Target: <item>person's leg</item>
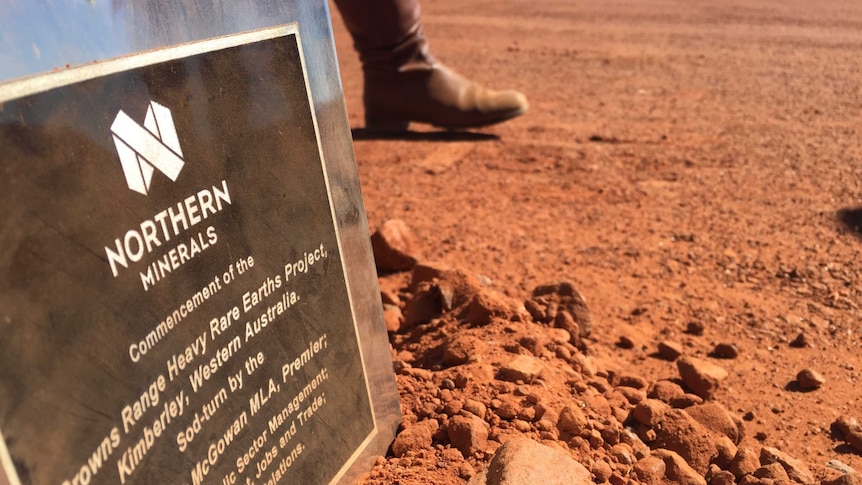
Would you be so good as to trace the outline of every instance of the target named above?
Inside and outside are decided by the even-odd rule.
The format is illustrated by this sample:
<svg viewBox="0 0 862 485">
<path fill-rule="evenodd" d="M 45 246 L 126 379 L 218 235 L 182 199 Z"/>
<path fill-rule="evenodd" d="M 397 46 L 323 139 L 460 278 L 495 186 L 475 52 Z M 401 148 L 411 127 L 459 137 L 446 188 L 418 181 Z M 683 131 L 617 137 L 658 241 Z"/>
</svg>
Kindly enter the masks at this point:
<svg viewBox="0 0 862 485">
<path fill-rule="evenodd" d="M 366 127 L 371 130 L 384 131 L 405 131 L 410 121 L 423 122 L 450 129 L 474 127 L 497 123 L 522 114 L 527 108 L 526 97 L 515 91 L 492 91 L 465 79 L 438 62 L 431 54 L 421 26 L 419 3 L 415 0 L 334 0 L 352 37 L 362 63 L 364 76 L 364 101 L 366 113 Z"/>
</svg>

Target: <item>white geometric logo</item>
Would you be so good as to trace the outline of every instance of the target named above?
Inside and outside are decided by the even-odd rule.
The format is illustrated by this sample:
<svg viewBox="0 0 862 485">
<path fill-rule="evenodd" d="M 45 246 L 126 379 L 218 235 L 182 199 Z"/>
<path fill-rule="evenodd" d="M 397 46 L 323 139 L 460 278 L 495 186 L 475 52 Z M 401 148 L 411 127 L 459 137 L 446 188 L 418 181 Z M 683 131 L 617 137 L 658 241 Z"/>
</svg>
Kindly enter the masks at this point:
<svg viewBox="0 0 862 485">
<path fill-rule="evenodd" d="M 158 170 L 172 180 L 176 180 L 185 163 L 170 110 L 151 100 L 142 126 L 120 109 L 111 127 L 111 130 L 115 144 L 129 188 L 144 195 L 148 193 L 154 171 Z"/>
</svg>

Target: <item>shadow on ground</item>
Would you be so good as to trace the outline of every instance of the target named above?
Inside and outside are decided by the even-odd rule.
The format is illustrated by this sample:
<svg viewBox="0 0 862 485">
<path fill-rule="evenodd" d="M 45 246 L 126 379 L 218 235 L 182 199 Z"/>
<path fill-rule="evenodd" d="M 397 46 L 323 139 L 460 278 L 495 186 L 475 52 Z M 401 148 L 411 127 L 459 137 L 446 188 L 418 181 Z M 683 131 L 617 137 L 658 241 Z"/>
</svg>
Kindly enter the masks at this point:
<svg viewBox="0 0 862 485">
<path fill-rule="evenodd" d="M 465 131 L 446 131 L 424 132 L 409 131 L 398 133 L 384 133 L 366 130 L 365 128 L 352 128 L 351 133 L 354 141 L 376 140 L 391 140 L 414 141 L 439 142 L 463 142 L 468 141 L 472 142 L 491 141 L 500 140 L 499 136 L 495 134 L 482 133 Z"/>
</svg>

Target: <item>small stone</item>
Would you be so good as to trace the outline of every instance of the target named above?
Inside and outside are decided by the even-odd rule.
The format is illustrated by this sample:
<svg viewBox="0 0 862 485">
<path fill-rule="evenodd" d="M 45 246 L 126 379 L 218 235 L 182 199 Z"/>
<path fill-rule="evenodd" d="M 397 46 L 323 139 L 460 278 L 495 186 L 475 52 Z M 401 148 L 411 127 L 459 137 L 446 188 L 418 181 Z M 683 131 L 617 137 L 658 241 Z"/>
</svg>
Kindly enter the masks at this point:
<svg viewBox="0 0 862 485">
<path fill-rule="evenodd" d="M 563 281 L 561 282 L 542 285 L 535 288 L 532 294 L 532 300 L 537 302 L 540 298 L 548 302 L 545 306 L 546 310 L 544 320 L 538 320 L 547 323 L 555 320 L 557 312 L 551 310 L 553 305 L 559 310 L 564 310 L 571 315 L 578 328 L 579 334 L 572 337 L 588 337 L 592 329 L 592 317 L 585 298 L 575 287 L 571 282 Z"/>
<path fill-rule="evenodd" d="M 409 227 L 402 220 L 388 220 L 372 235 L 371 240 L 373 253 L 378 270 L 382 272 L 410 270 L 421 257 L 421 253 L 418 242 Z"/>
<path fill-rule="evenodd" d="M 736 482 L 734 475 L 728 471 L 722 470 L 713 476 L 708 485 L 734 485 Z"/>
<path fill-rule="evenodd" d="M 718 455 L 712 462 L 716 464 L 722 469 L 728 469 L 733 459 L 738 451 L 737 445 L 726 436 L 718 436 L 715 440 L 715 444 L 718 451 Z"/>
<path fill-rule="evenodd" d="M 689 393 L 686 393 L 681 396 L 675 398 L 671 400 L 669 404 L 674 408 L 682 409 L 690 407 L 696 405 L 703 404 L 704 400 L 703 398 L 697 395 Z"/>
<path fill-rule="evenodd" d="M 636 463 L 633 468 L 633 472 L 640 482 L 649 485 L 657 485 L 662 483 L 666 469 L 665 461 L 656 456 L 647 456 Z"/>
<path fill-rule="evenodd" d="M 462 409 L 484 420 L 487 412 L 487 408 L 482 402 L 472 399 L 467 399 Z"/>
<path fill-rule="evenodd" d="M 518 355 L 502 366 L 497 374 L 497 378 L 501 380 L 513 382 L 517 381 L 530 382 L 536 378 L 544 370 L 545 365 L 542 361 L 535 357 L 524 355 Z"/>
<path fill-rule="evenodd" d="M 862 485 L 862 474 L 855 472 L 850 472 L 835 478 L 831 480 L 823 480 L 820 485 Z"/>
<path fill-rule="evenodd" d="M 775 448 L 767 447 L 763 447 L 760 454 L 760 462 L 765 465 L 774 463 L 778 463 L 785 469 L 791 480 L 806 485 L 810 485 L 815 483 L 815 479 L 810 470 L 801 460 L 794 458 L 787 454 Z"/>
<path fill-rule="evenodd" d="M 442 312 L 442 308 L 439 295 L 433 288 L 426 286 L 414 295 L 405 305 L 403 326 L 412 327 L 418 324 L 424 324 L 440 316 Z"/>
<path fill-rule="evenodd" d="M 635 341 L 626 335 L 620 336 L 616 345 L 620 348 L 625 349 L 632 349 L 636 347 Z"/>
<path fill-rule="evenodd" d="M 852 431 L 861 429 L 859 422 L 855 418 L 850 416 L 842 415 L 833 423 L 833 426 L 837 428 L 841 433 L 846 435 Z"/>
<path fill-rule="evenodd" d="M 738 357 L 739 353 L 738 349 L 734 344 L 726 343 L 718 343 L 715 347 L 711 355 L 716 358 L 725 359 L 734 359 Z"/>
<path fill-rule="evenodd" d="M 575 406 L 567 405 L 561 410 L 557 424 L 557 426 L 561 432 L 576 436 L 580 435 L 587 430 L 588 424 L 588 419 L 579 406 Z"/>
<path fill-rule="evenodd" d="M 670 341 L 663 341 L 658 344 L 658 352 L 659 356 L 669 361 L 674 361 L 682 355 L 682 347 L 679 343 Z"/>
<path fill-rule="evenodd" d="M 541 444 L 527 438 L 514 438 L 507 441 L 496 451 L 487 468 L 475 476 L 467 485 L 531 485 L 535 484 L 548 485 L 592 485 L 589 471 L 582 465 L 573 459 L 566 451 Z"/>
<path fill-rule="evenodd" d="M 833 459 L 826 462 L 826 466 L 830 468 L 834 469 L 842 473 L 842 474 L 846 474 L 855 473 L 855 470 L 853 468 L 837 459 Z"/>
<path fill-rule="evenodd" d="M 430 448 L 432 443 L 432 436 L 437 430 L 439 426 L 439 422 L 435 419 L 428 419 L 415 424 L 403 430 L 396 438 L 392 445 L 392 452 L 397 457 L 401 457 L 410 451 L 418 451 L 422 449 Z"/>
<path fill-rule="evenodd" d="M 661 380 L 653 383 L 648 393 L 647 397 L 660 400 L 666 403 L 670 403 L 672 399 L 683 396 L 685 393 L 681 386 L 669 380 Z"/>
<path fill-rule="evenodd" d="M 648 385 L 647 380 L 640 376 L 631 374 L 622 374 L 617 376 L 615 380 L 615 386 L 620 387 L 627 387 L 637 389 L 646 389 Z"/>
<path fill-rule="evenodd" d="M 654 448 L 662 448 L 672 451 L 681 456 L 689 466 L 701 474 L 705 474 L 711 461 L 719 455 L 712 434 L 702 425 L 684 411 L 679 409 L 668 409 L 661 420 L 661 425 L 654 428 L 657 437 L 650 445 Z"/>
<path fill-rule="evenodd" d="M 686 333 L 698 336 L 703 335 L 705 329 L 705 325 L 701 322 L 691 321 L 693 322 L 688 322 L 686 329 Z"/>
<path fill-rule="evenodd" d="M 383 310 L 384 320 L 387 331 L 391 333 L 397 333 L 404 321 L 404 318 L 401 310 L 398 306 L 389 304 L 383 304 Z"/>
<path fill-rule="evenodd" d="M 601 460 L 596 460 L 591 467 L 591 471 L 594 477 L 594 482 L 598 483 L 602 483 L 608 480 L 613 472 L 609 464 Z"/>
<path fill-rule="evenodd" d="M 647 399 L 636 405 L 632 412 L 632 415 L 636 421 L 650 428 L 654 427 L 660 423 L 664 415 L 670 407 L 667 404 L 661 401 L 654 399 Z"/>
<path fill-rule="evenodd" d="M 754 449 L 746 447 L 740 447 L 732 461 L 728 469 L 737 479 L 741 479 L 743 476 L 751 474 L 760 467 L 760 461 L 757 453 Z"/>
<path fill-rule="evenodd" d="M 790 342 L 789 346 L 796 348 L 801 348 L 810 347 L 811 343 L 805 333 L 800 333 Z"/>
<path fill-rule="evenodd" d="M 474 297 L 470 303 L 468 309 L 468 318 L 474 325 L 486 325 L 491 323 L 495 317 L 511 317 L 517 313 L 512 303 L 508 301 L 501 295 L 490 290 L 480 290 Z"/>
<path fill-rule="evenodd" d="M 744 433 L 744 426 L 742 422 L 739 418 L 734 416 L 720 405 L 716 403 L 705 403 L 686 408 L 686 412 L 696 420 L 712 431 L 728 437 L 735 444 L 739 444 L 743 437 Z"/>
<path fill-rule="evenodd" d="M 652 451 L 652 455 L 664 460 L 666 467 L 665 475 L 667 479 L 674 483 L 682 485 L 706 485 L 706 481 L 703 476 L 696 471 L 677 453 L 664 449 L 657 449 Z"/>
<path fill-rule="evenodd" d="M 440 387 L 447 390 L 452 390 L 456 388 L 455 383 L 452 379 L 447 378 L 443 378 L 445 379 L 442 379 Z"/>
<path fill-rule="evenodd" d="M 458 415 L 451 418 L 448 423 L 447 432 L 449 438 L 452 445 L 460 451 L 466 459 L 478 451 L 482 451 L 487 447 L 490 428 L 488 424 L 481 419 L 474 415 L 466 416 Z"/>
<path fill-rule="evenodd" d="M 460 334 L 455 334 L 446 341 L 443 350 L 443 363 L 447 366 L 452 366 L 464 364 L 481 360 L 481 356 L 487 351 L 487 344 L 479 338 L 473 336 Z"/>
<path fill-rule="evenodd" d="M 799 372 L 796 377 L 800 390 L 807 391 L 818 389 L 826 382 L 825 378 L 818 372 L 808 368 Z"/>
<path fill-rule="evenodd" d="M 729 376 L 726 370 L 709 362 L 690 357 L 685 357 L 677 360 L 677 366 L 681 377 L 685 384 L 693 390 L 695 394 L 704 398 L 708 399 L 713 396 L 720 386 L 722 381 Z"/>
<path fill-rule="evenodd" d="M 778 463 L 773 463 L 760 467 L 754 472 L 754 476 L 761 479 L 766 478 L 774 480 L 789 480 L 789 476 L 782 466 Z"/>
</svg>

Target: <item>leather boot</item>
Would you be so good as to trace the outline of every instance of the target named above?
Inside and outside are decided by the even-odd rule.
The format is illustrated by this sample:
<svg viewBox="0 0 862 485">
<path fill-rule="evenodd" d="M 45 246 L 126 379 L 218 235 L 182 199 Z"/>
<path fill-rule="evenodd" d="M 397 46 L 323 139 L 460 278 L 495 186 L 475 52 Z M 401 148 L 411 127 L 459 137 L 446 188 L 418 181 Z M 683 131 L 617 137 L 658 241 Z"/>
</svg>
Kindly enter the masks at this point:
<svg viewBox="0 0 862 485">
<path fill-rule="evenodd" d="M 410 121 L 422 122 L 449 129 L 458 129 L 483 126 L 501 122 L 524 113 L 528 105 L 524 95 L 516 91 L 496 91 L 485 88 L 464 78 L 437 61 L 430 52 L 420 21 L 420 8 L 417 0 L 334 0 L 352 37 L 363 67 L 366 128 L 373 131 L 398 132 L 407 130 Z"/>
</svg>

